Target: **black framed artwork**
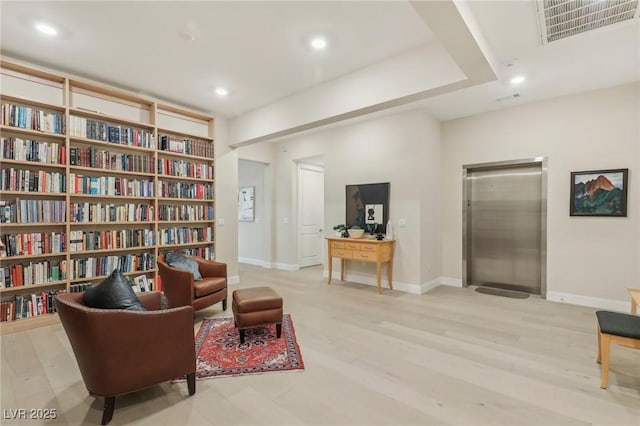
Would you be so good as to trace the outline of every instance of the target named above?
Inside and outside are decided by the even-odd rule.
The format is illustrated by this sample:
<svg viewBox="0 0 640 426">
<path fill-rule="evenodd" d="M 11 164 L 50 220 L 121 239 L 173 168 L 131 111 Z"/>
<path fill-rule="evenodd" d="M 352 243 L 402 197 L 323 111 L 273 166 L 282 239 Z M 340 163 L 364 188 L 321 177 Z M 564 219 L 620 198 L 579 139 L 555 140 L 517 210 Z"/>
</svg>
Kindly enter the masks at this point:
<svg viewBox="0 0 640 426">
<path fill-rule="evenodd" d="M 346 185 L 346 215 L 345 222 L 347 227 L 358 226 L 370 233 L 384 232 L 386 222 L 389 218 L 389 183 L 375 183 L 370 184 Z"/>
<path fill-rule="evenodd" d="M 628 169 L 612 169 L 608 170 L 600 170 L 571 172 L 570 216 L 598 216 L 627 217 Z"/>
</svg>

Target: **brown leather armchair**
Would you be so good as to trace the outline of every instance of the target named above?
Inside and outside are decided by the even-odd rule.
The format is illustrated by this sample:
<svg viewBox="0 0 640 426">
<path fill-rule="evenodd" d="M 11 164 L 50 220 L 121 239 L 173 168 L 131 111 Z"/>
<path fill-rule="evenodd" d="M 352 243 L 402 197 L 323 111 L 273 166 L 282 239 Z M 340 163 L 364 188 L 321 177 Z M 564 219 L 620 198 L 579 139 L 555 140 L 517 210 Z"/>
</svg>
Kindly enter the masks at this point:
<svg viewBox="0 0 640 426">
<path fill-rule="evenodd" d="M 193 310 L 190 306 L 161 310 L 162 294 L 158 292 L 139 293 L 139 299 L 148 311 L 113 310 L 89 308 L 83 304 L 83 292 L 57 295 L 56 305 L 59 317 L 70 342 L 84 382 L 90 394 L 105 397 L 102 425 L 106 425 L 112 418 L 115 405 L 115 396 L 139 390 L 186 375 L 189 395 L 195 394 L 195 373 L 196 369 L 195 342 L 193 326 Z"/>
<path fill-rule="evenodd" d="M 221 301 L 223 310 L 227 310 L 227 267 L 225 263 L 210 261 L 194 256 L 186 256 L 198 262 L 199 271 L 203 279 L 195 282 L 192 273 L 172 267 L 166 263 L 165 255 L 163 254 L 158 257 L 157 263 L 162 282 L 162 289 L 167 298 L 170 307 L 185 306 L 192 306 L 194 310 L 200 310 Z"/>
</svg>

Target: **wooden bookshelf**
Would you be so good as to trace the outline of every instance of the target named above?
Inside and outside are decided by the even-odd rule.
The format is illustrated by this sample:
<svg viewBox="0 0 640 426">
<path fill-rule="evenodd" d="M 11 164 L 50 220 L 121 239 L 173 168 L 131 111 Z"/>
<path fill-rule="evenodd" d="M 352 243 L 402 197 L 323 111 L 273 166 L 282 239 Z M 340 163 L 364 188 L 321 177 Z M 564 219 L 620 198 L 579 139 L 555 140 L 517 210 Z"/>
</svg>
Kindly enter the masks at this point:
<svg viewBox="0 0 640 426">
<path fill-rule="evenodd" d="M 12 149 L 0 147 L 0 159 L 4 171 L 11 169 L 20 174 L 12 177 L 34 180 L 24 183 L 29 191 L 0 189 L 0 241 L 24 234 L 65 233 L 65 252 L 33 255 L 0 256 L 1 281 L 0 286 L 0 302 L 9 304 L 16 297 L 70 289 L 70 285 L 85 282 L 95 283 L 107 277 L 72 278 L 71 270 L 66 271 L 62 279 L 52 279 L 31 285 L 15 285 L 10 271 L 24 270 L 33 263 L 38 268 L 58 266 L 61 273 L 73 263 L 89 257 L 98 259 L 107 256 L 134 256 L 145 253 L 145 266 L 152 255 L 153 266 L 143 271 L 123 271 L 126 276 L 147 275 L 151 282 L 157 283 L 158 271 L 154 263 L 158 255 L 173 250 L 205 250 L 215 259 L 215 188 L 214 119 L 209 115 L 106 85 L 0 58 L 0 103 L 4 107 L 0 123 L 1 142 Z M 137 229 L 152 231 L 152 244 L 134 247 L 76 250 L 70 248 L 71 237 L 82 231 L 93 232 L 91 238 L 103 232 Z M 20 331 L 57 322 L 57 314 L 44 314 L 0 323 L 1 333 Z M 172 228 L 191 235 L 209 235 L 202 228 L 211 228 L 211 241 L 166 245 L 160 244 L 160 233 Z M 133 194 L 147 187 L 153 191 L 151 196 L 113 195 L 116 188 L 105 188 L 117 180 L 119 185 L 129 184 Z M 48 182 L 49 176 L 64 176 L 65 187 L 59 192 L 35 190 Z M 200 184 L 205 185 L 204 193 L 214 195 L 206 199 L 187 196 Z M 88 217 L 89 211 L 96 218 L 119 218 L 123 220 L 76 222 L 75 217 Z M 78 183 L 91 186 L 99 194 L 71 192 Z M 163 197 L 159 192 L 162 183 L 174 192 L 177 187 L 180 197 Z M 52 208 L 63 208 L 55 214 L 64 216 L 64 220 L 45 222 L 43 217 L 52 217 Z M 19 157 L 12 148 L 18 139 L 23 153 Z M 160 220 L 159 209 L 172 219 Z M 24 146 L 31 147 L 25 161 Z M 51 156 L 47 150 L 56 150 L 60 155 Z M 26 208 L 28 220 L 22 224 L 23 216 Z M 78 178 L 72 187 L 71 175 Z M 159 163 L 163 161 L 163 172 L 159 171 Z M 71 165 L 71 151 L 76 155 Z M 137 220 L 125 220 L 128 216 Z"/>
</svg>

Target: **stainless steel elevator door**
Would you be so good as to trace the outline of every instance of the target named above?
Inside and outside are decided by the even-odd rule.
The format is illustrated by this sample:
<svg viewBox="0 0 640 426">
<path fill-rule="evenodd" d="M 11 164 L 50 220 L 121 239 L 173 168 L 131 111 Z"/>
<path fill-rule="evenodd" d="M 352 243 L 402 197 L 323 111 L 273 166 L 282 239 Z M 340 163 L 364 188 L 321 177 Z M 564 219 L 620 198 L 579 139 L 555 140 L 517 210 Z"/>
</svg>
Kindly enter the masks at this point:
<svg viewBox="0 0 640 426">
<path fill-rule="evenodd" d="M 469 219 L 469 257 L 468 268 L 469 283 L 523 291 L 534 294 L 541 294 L 541 217 L 542 213 L 541 190 L 541 164 L 533 164 L 485 170 L 472 170 L 468 173 L 470 198 L 468 203 Z"/>
</svg>

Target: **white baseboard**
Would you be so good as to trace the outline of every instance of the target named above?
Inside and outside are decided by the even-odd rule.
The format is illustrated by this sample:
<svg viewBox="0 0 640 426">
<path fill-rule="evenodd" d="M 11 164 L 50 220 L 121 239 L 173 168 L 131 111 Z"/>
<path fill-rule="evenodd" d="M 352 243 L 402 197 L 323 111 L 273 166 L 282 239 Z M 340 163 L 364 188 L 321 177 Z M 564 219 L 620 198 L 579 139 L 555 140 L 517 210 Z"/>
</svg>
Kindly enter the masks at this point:
<svg viewBox="0 0 640 426">
<path fill-rule="evenodd" d="M 445 286 L 458 287 L 462 288 L 462 280 L 454 278 L 440 276 L 428 282 L 421 284 L 420 288 L 421 292 L 420 294 L 423 294 L 431 290 L 436 287 L 443 285 Z"/>
<path fill-rule="evenodd" d="M 442 285 L 455 287 L 462 288 L 463 286 L 462 279 L 458 278 L 454 278 L 441 276 L 436 279 L 439 281 L 439 285 Z"/>
<path fill-rule="evenodd" d="M 274 263 L 273 263 L 272 265 L 274 265 L 272 267 L 279 270 L 292 271 L 296 271 L 300 269 L 299 265 L 295 264 Z"/>
<path fill-rule="evenodd" d="M 236 284 L 240 283 L 240 279 L 239 275 L 234 275 L 232 276 L 228 276 L 227 278 L 228 284 Z"/>
<path fill-rule="evenodd" d="M 420 286 L 420 294 L 423 294 L 427 292 L 440 285 L 441 285 L 440 281 L 440 277 L 437 278 L 428 282 L 422 283 Z"/>
<path fill-rule="evenodd" d="M 345 281 L 368 285 L 377 287 L 377 280 L 375 275 L 347 272 L 345 275 Z M 393 284 L 394 290 L 402 291 L 413 294 L 420 294 L 420 285 L 393 280 Z M 381 280 L 381 287 L 384 289 L 388 289 L 388 282 L 385 275 Z M 331 279 L 340 280 L 340 271 L 333 271 Z M 323 270 L 323 277 L 328 277 L 328 270 Z"/>
<path fill-rule="evenodd" d="M 599 298 L 573 294 L 557 292 L 547 292 L 546 299 L 550 301 L 598 308 L 603 309 L 623 312 L 627 313 L 630 312 L 631 304 L 630 302 Z"/>
<path fill-rule="evenodd" d="M 238 257 L 238 262 L 241 263 L 249 264 L 258 266 L 265 267 L 266 262 L 260 259 L 256 259 L 243 257 Z"/>
<path fill-rule="evenodd" d="M 264 261 L 259 259 L 255 259 L 243 257 L 239 257 L 237 262 L 259 266 L 269 269 L 275 269 L 289 271 L 295 271 L 300 269 L 299 265 L 295 264 L 275 263 Z"/>
<path fill-rule="evenodd" d="M 448 277 L 440 277 L 425 283 L 419 284 L 403 282 L 395 280 L 393 282 L 394 290 L 402 291 L 413 294 L 423 294 L 436 287 L 442 285 L 457 287 L 462 287 L 462 280 Z M 346 272 L 344 280 L 373 286 L 377 286 L 376 276 L 367 274 L 355 273 Z M 332 279 L 340 280 L 340 271 L 333 271 Z M 381 282 L 382 288 L 388 288 L 388 282 L 386 281 L 386 277 L 383 276 Z M 323 277 L 328 277 L 328 270 L 324 269 L 323 272 Z"/>
</svg>

